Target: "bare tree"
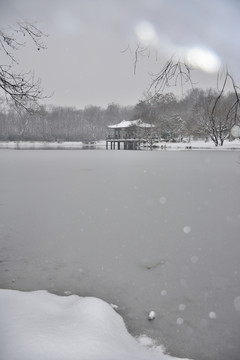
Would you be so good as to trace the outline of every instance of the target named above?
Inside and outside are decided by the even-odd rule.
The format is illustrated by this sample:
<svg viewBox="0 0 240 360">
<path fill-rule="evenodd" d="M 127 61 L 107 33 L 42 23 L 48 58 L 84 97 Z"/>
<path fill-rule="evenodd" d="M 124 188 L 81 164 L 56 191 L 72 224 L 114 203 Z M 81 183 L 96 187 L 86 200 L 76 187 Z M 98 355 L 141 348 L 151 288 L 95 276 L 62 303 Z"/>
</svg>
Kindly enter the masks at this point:
<svg viewBox="0 0 240 360">
<path fill-rule="evenodd" d="M 17 108 L 23 108 L 30 111 L 36 108 L 37 102 L 40 99 L 44 98 L 43 92 L 41 85 L 40 80 L 36 79 L 33 72 L 22 73 L 17 70 L 18 60 L 15 52 L 26 45 L 25 38 L 29 38 L 34 44 L 37 51 L 45 49 L 43 38 L 47 36 L 33 24 L 25 21 L 26 22 L 19 22 L 5 30 L 0 30 L 0 52 L 1 56 L 0 71 L 0 87 L 5 94 L 7 101 L 11 100 Z"/>
<path fill-rule="evenodd" d="M 229 137 L 230 131 L 234 124 L 238 123 L 239 99 L 238 93 L 232 92 L 224 95 L 224 89 L 226 85 L 226 77 L 225 77 L 223 86 L 219 91 L 215 91 L 211 90 L 199 92 L 198 98 L 193 108 L 193 113 L 192 118 L 196 119 L 199 134 L 204 134 L 210 137 L 216 146 L 222 146 L 226 138 Z"/>
<path fill-rule="evenodd" d="M 233 77 L 226 67 L 222 72 L 217 74 L 217 90 L 211 94 L 211 100 L 207 107 L 207 114 L 206 112 L 206 108 L 202 109 L 201 116 L 202 121 L 208 134 L 214 142 L 216 146 L 223 145 L 224 140 L 229 134 L 231 127 L 239 121 L 239 107 L 240 103 L 239 88 L 236 84 Z M 192 80 L 192 71 L 195 69 L 179 58 L 173 56 L 167 60 L 167 61 L 158 73 L 152 75 L 152 80 L 149 88 L 147 92 L 149 95 L 148 100 L 149 102 L 149 97 L 158 98 L 163 95 L 166 88 L 180 84 L 183 92 L 184 86 L 187 83 L 194 87 L 194 84 Z M 147 48 L 143 48 L 138 42 L 134 55 L 134 73 L 136 73 L 137 62 L 139 61 L 139 55 L 143 56 Z M 233 96 L 226 101 L 225 95 L 227 84 L 231 85 Z"/>
<path fill-rule="evenodd" d="M 101 107 L 92 105 L 91 105 L 84 107 L 83 114 L 83 118 L 86 122 L 88 124 L 89 134 L 89 138 L 84 140 L 96 141 L 98 138 L 105 137 L 105 132 L 103 135 L 104 129 L 105 131 L 105 126 L 102 127 L 101 125 L 103 122 L 103 111 Z"/>
<path fill-rule="evenodd" d="M 211 113 L 210 122 L 213 129 L 214 127 L 217 134 L 220 145 L 223 145 L 224 140 L 229 134 L 231 127 L 238 122 L 239 116 L 239 111 L 240 99 L 238 91 L 239 89 L 230 73 L 226 70 L 224 74 L 224 78 L 223 83 L 220 89 L 218 94 L 215 99 L 212 109 Z M 224 97 L 224 94 L 226 87 L 228 81 L 230 81 L 233 91 L 233 96 Z"/>
</svg>

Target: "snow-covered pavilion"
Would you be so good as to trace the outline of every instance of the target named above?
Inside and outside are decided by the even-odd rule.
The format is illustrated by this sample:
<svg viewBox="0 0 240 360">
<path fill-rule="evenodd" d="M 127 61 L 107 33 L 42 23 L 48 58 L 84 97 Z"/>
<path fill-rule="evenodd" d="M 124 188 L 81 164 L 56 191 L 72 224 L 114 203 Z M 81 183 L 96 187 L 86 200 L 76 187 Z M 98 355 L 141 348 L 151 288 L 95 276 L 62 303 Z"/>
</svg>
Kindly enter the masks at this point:
<svg viewBox="0 0 240 360">
<path fill-rule="evenodd" d="M 106 140 L 106 148 L 108 149 L 110 143 L 111 149 L 115 149 L 116 145 L 119 150 L 122 143 L 124 149 L 139 149 L 140 145 L 148 142 L 152 143 L 154 137 L 153 130 L 155 125 L 148 123 L 143 122 L 140 118 L 135 120 L 122 120 L 120 123 L 112 125 L 108 125 L 108 128 L 113 130 L 111 134 L 109 134 Z"/>
</svg>

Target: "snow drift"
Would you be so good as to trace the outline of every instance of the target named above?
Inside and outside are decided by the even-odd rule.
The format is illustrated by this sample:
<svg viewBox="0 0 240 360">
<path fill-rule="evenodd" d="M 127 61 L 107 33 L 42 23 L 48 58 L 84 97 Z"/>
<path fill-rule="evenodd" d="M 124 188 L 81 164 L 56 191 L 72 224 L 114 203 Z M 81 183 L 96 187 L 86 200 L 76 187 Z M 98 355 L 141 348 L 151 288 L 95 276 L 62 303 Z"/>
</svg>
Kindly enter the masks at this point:
<svg viewBox="0 0 240 360">
<path fill-rule="evenodd" d="M 0 290 L 0 360 L 96 360 L 151 360 L 169 359 L 169 355 L 164 355 L 160 349 L 148 349 L 139 344 L 127 331 L 121 316 L 116 313 L 110 305 L 99 299 L 91 297 L 81 297 L 74 295 L 61 297 L 44 291 L 24 292 L 13 290 Z"/>
</svg>

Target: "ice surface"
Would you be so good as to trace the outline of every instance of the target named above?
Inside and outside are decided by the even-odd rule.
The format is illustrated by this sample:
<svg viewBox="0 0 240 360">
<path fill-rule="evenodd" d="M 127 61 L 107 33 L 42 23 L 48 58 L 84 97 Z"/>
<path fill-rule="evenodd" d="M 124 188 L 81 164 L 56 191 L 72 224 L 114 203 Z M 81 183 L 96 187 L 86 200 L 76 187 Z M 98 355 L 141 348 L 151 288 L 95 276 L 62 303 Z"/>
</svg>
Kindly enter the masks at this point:
<svg viewBox="0 0 240 360">
<path fill-rule="evenodd" d="M 124 319 L 130 333 L 137 336 L 143 333 L 156 341 L 157 345 L 163 344 L 172 356 L 208 360 L 239 360 L 240 347 L 239 336 L 240 297 L 239 286 L 240 264 L 239 260 L 240 246 L 239 238 L 240 222 L 240 153 L 236 151 L 114 151 L 28 150 L 24 151 L 0 150 L 0 288 L 9 288 L 26 291 L 44 289 L 59 295 L 72 294 L 97 297 L 118 306 L 118 311 Z M 153 309 L 157 315 L 153 321 L 148 321 L 148 314 Z M 187 234 L 182 230 L 188 225 L 192 230 Z M 179 304 L 186 304 L 185 311 L 179 310 Z M 215 312 L 216 318 L 209 318 L 209 312 Z M 178 318 L 185 320 L 182 325 L 177 324 Z M 163 197 L 168 200 L 163 204 L 159 201 Z"/>
<path fill-rule="evenodd" d="M 240 296 L 239 296 L 235 298 L 234 301 L 234 305 L 236 310 L 239 311 L 240 311 Z"/>
<path fill-rule="evenodd" d="M 121 317 L 105 302 L 99 299 L 91 297 L 81 297 L 74 295 L 61 297 L 44 291 L 30 292 L 22 292 L 11 290 L 0 290 L 0 360 L 108 360 L 158 360 L 175 359 L 164 354 L 160 348 L 155 348 L 155 343 L 148 338 L 143 336 L 139 338 L 139 343 L 128 333 Z"/>
</svg>

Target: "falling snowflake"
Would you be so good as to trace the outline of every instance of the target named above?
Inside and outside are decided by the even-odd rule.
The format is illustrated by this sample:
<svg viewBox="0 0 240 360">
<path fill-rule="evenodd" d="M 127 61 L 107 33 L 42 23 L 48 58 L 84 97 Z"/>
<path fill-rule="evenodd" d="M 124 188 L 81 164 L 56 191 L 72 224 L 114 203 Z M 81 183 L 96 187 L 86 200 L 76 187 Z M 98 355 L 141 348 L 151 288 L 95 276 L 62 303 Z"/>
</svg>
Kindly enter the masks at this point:
<svg viewBox="0 0 240 360">
<path fill-rule="evenodd" d="M 178 308 L 179 308 L 180 311 L 184 311 L 186 309 L 186 305 L 184 304 L 180 304 Z"/>
<path fill-rule="evenodd" d="M 177 322 L 178 325 L 182 325 L 184 322 L 184 320 L 180 317 L 179 317 L 176 322 Z"/>
<path fill-rule="evenodd" d="M 212 319 L 216 319 L 216 313 L 214 312 L 209 312 L 209 318 Z"/>
<path fill-rule="evenodd" d="M 185 226 L 183 229 L 183 230 L 185 234 L 189 234 L 191 231 L 191 227 L 189 226 Z"/>
<path fill-rule="evenodd" d="M 166 197 L 162 196 L 159 200 L 161 204 L 166 204 L 167 200 Z"/>
</svg>

